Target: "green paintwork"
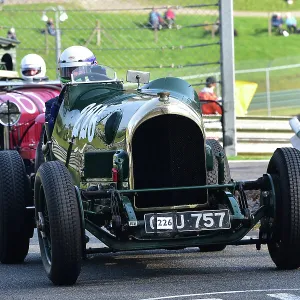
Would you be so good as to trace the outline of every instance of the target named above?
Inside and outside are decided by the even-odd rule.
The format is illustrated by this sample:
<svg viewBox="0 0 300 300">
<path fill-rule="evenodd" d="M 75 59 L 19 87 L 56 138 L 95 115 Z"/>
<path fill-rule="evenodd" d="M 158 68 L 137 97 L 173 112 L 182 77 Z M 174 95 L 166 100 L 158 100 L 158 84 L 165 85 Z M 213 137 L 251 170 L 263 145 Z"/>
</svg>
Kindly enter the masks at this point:
<svg viewBox="0 0 300 300">
<path fill-rule="evenodd" d="M 201 114 L 199 102 L 194 90 L 187 82 L 177 78 L 167 78 L 163 80 L 159 79 L 154 81 L 150 84 L 145 85 L 140 91 L 125 91 L 120 82 L 104 84 L 95 83 L 72 85 L 67 86 L 63 103 L 59 112 L 52 136 L 53 140 L 53 151 L 55 158 L 65 162 L 70 141 L 74 133 L 74 127 L 77 121 L 78 135 L 75 140 L 71 154 L 69 165 L 69 169 L 76 185 L 80 185 L 85 152 L 100 151 L 126 150 L 125 136 L 127 127 L 129 122 L 136 112 L 154 98 L 157 98 L 157 93 L 166 90 L 170 91 L 170 96 L 186 104 L 191 110 Z M 101 178 L 103 174 L 98 163 L 88 165 L 88 167 L 84 166 L 85 177 L 91 177 L 91 174 L 96 177 Z M 93 122 L 97 122 L 93 136 L 90 135 L 90 127 Z M 198 134 L 204 134 L 204 128 L 202 127 Z M 99 175 L 95 176 L 96 174 L 99 170 Z M 110 177 L 112 174 L 106 174 Z"/>
<path fill-rule="evenodd" d="M 132 204 L 127 196 L 122 196 L 121 199 L 123 207 L 126 212 L 128 219 L 128 224 L 131 224 L 128 226 L 133 226 L 133 224 L 137 224 L 137 220 Z"/>
<path fill-rule="evenodd" d="M 243 219 L 245 218 L 243 214 L 241 212 L 240 208 L 236 199 L 232 194 L 233 193 L 227 192 L 229 191 L 224 191 L 225 194 L 227 199 L 230 204 L 231 208 L 232 208 L 233 212 L 232 218 L 235 219 Z"/>
<path fill-rule="evenodd" d="M 113 164 L 113 155 L 114 157 L 116 151 L 114 150 L 106 150 L 102 151 L 94 151 L 86 152 L 84 155 L 84 159 L 85 163 L 84 168 L 84 178 L 106 178 L 111 177 L 112 170 Z"/>
<path fill-rule="evenodd" d="M 224 169 L 225 171 L 224 164 L 224 155 L 226 154 L 219 152 L 217 156 L 216 157 L 218 161 L 218 182 L 219 184 L 223 184 L 225 182 L 225 178 Z"/>
<path fill-rule="evenodd" d="M 212 150 L 210 146 L 206 144 L 205 151 L 206 149 L 206 165 L 207 171 L 212 171 L 213 169 L 213 155 Z"/>
</svg>

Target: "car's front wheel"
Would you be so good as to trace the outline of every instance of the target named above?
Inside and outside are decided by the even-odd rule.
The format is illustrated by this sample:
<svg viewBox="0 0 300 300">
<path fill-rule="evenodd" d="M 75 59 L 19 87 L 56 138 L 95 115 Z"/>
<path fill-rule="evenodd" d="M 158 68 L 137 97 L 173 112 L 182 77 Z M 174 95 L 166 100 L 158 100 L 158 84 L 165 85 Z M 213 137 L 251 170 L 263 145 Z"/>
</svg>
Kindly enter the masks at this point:
<svg viewBox="0 0 300 300">
<path fill-rule="evenodd" d="M 66 167 L 60 161 L 50 161 L 42 164 L 39 168 L 35 178 L 34 194 L 35 196 L 36 216 L 39 242 L 43 264 L 49 278 L 55 285 L 70 285 L 75 283 L 79 275 L 81 267 L 82 243 L 80 214 L 74 186 L 70 175 Z"/>
<path fill-rule="evenodd" d="M 275 212 L 274 221 L 271 228 L 271 238 L 268 244 L 268 248 L 271 258 L 279 269 L 295 269 L 300 267 L 300 198 L 300 151 L 294 148 L 278 148 L 274 153 L 269 163 L 267 171 L 273 178 L 276 196 L 275 203 L 276 210 Z"/>
</svg>

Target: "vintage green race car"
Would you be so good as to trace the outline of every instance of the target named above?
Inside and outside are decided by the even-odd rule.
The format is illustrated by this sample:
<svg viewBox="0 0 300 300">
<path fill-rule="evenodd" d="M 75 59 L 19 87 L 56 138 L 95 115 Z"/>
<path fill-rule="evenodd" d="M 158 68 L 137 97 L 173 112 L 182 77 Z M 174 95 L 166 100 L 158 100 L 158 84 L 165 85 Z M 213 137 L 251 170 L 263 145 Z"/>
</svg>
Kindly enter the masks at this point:
<svg viewBox="0 0 300 300">
<path fill-rule="evenodd" d="M 167 77 L 149 81 L 149 72 L 127 71 L 127 81 L 139 84 L 136 90 L 125 90 L 123 84 L 108 67 L 104 67 L 107 71 L 105 75 L 89 70 L 84 73 L 76 72 L 64 90 L 64 97 L 52 134 L 46 122 L 40 146 L 45 160 L 39 167 L 31 183 L 27 178 L 22 159 L 14 152 L 0 152 L 0 257 L 1 263 L 13 263 L 22 262 L 28 253 L 28 244 L 34 224 L 37 228 L 42 259 L 47 275 L 54 284 L 74 284 L 79 276 L 82 261 L 89 253 L 152 249 L 180 249 L 188 247 L 198 247 L 203 251 L 221 251 L 228 245 L 255 244 L 258 250 L 262 244 L 267 244 L 271 256 L 278 269 L 294 269 L 300 267 L 300 152 L 293 148 L 281 148 L 276 150 L 271 159 L 265 174 L 253 181 L 232 181 L 226 155 L 218 141 L 206 138 L 204 124 L 197 95 L 189 83 L 178 78 Z M 260 208 L 253 214 L 248 207 L 246 190 L 260 190 Z M 86 229 L 108 247 L 87 250 Z M 248 240 L 242 238 L 260 221 L 259 238 Z M 28 206 L 28 199 L 34 196 L 34 206 Z"/>
</svg>

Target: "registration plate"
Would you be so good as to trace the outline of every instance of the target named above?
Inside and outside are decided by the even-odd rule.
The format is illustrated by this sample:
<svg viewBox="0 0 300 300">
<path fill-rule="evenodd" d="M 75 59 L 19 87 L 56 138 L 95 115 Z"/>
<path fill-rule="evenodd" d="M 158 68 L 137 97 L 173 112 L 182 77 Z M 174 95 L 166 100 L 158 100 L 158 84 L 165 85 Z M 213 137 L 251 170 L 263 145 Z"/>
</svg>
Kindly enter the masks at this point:
<svg viewBox="0 0 300 300">
<path fill-rule="evenodd" d="M 147 233 L 174 232 L 209 230 L 224 229 L 230 229 L 231 226 L 230 221 L 230 217 L 229 210 L 224 209 L 222 210 L 193 211 L 189 212 L 163 213 L 153 213 L 144 215 L 145 225 L 145 230 Z"/>
</svg>

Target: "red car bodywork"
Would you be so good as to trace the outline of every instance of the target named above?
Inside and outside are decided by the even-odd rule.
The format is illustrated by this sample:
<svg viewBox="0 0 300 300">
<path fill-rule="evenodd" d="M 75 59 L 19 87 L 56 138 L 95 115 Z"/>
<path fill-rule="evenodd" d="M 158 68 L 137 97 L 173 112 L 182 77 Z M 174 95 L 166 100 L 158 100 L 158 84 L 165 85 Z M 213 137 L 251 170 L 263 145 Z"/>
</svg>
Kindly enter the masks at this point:
<svg viewBox="0 0 300 300">
<path fill-rule="evenodd" d="M 3 149 L 6 150 L 18 150 L 23 160 L 34 160 L 36 148 L 40 139 L 41 129 L 44 122 L 45 102 L 54 97 L 58 96 L 60 92 L 60 85 L 46 85 L 32 84 L 28 86 L 22 86 L 14 87 L 8 90 L 6 90 L 4 94 L 0 95 L 0 103 L 8 101 L 15 103 L 18 107 L 21 113 L 20 119 L 16 125 L 10 127 L 9 132 L 9 149 Z M 4 131 L 8 129 L 4 127 Z"/>
</svg>

